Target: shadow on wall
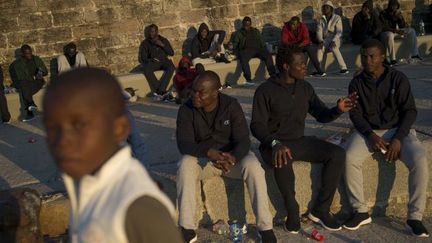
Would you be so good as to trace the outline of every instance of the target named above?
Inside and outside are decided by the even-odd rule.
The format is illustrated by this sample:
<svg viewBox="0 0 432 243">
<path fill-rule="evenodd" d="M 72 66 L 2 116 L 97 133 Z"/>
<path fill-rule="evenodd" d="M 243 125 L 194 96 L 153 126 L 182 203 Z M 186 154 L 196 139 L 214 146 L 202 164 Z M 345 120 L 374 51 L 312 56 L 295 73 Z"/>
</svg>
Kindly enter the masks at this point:
<svg viewBox="0 0 432 243">
<path fill-rule="evenodd" d="M 337 7 L 334 12 L 340 16 L 342 20 L 343 29 L 342 40 L 344 42 L 351 42 L 350 37 L 351 27 L 349 18 L 347 18 L 344 14 L 343 10 L 341 7 Z"/>
<path fill-rule="evenodd" d="M 192 26 L 188 29 L 186 39 L 183 43 L 182 46 L 182 56 L 190 56 L 191 45 L 192 43 L 193 38 L 197 35 L 198 31 L 197 30 L 194 26 Z"/>
<path fill-rule="evenodd" d="M 308 6 L 304 8 L 301 13 L 301 21 L 306 24 L 309 31 L 310 40 L 314 43 L 317 44 L 318 42 L 316 36 L 316 28 L 317 24 L 315 20 L 314 19 L 315 11 L 312 6 Z"/>
</svg>

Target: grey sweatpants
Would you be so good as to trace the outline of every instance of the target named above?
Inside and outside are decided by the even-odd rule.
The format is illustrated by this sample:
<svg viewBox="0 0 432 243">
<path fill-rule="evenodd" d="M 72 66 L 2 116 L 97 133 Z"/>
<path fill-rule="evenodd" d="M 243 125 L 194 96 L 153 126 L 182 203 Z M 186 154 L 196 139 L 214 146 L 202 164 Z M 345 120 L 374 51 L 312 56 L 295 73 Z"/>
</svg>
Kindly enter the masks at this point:
<svg viewBox="0 0 432 243">
<path fill-rule="evenodd" d="M 179 211 L 179 225 L 186 229 L 197 229 L 196 214 L 196 206 L 197 202 L 196 193 L 196 188 L 199 184 L 200 180 L 222 175 L 222 171 L 214 167 L 212 163 L 206 158 L 199 158 L 188 155 L 184 155 L 179 162 L 177 186 L 177 196 Z M 224 175 L 230 178 L 239 179 L 243 179 L 246 183 L 249 192 L 253 210 L 256 216 L 256 222 L 257 226 L 260 231 L 272 229 L 272 217 L 269 208 L 267 189 L 264 170 L 255 155 L 250 151 L 240 162 L 236 164 L 228 174 Z"/>
<path fill-rule="evenodd" d="M 422 220 L 422 215 L 425 209 L 427 185 L 428 185 L 428 166 L 425 149 L 417 138 L 415 130 L 411 129 L 409 134 L 401 142 L 400 160 L 405 164 L 409 171 L 408 185 L 409 189 L 408 219 L 418 220 Z M 352 135 L 348 140 L 346 146 L 346 171 L 345 176 L 349 199 L 352 206 L 359 213 L 368 212 L 368 208 L 364 199 L 363 186 L 363 179 L 362 166 L 365 159 L 373 153 L 371 146 L 367 143 L 367 139 L 356 131 Z M 396 128 L 387 130 L 375 130 L 374 132 L 385 140 L 390 141 L 396 132 Z"/>
<path fill-rule="evenodd" d="M 396 60 L 396 54 L 394 46 L 394 38 L 397 34 L 394 33 L 390 31 L 385 31 L 387 32 L 382 32 L 380 35 L 381 40 L 384 44 L 386 49 L 386 54 L 390 59 L 391 60 Z M 412 28 L 408 27 L 403 29 L 405 33 L 405 36 L 404 41 L 406 41 L 410 51 L 410 55 L 413 56 L 419 55 L 419 53 L 417 43 L 417 38 L 415 30 Z"/>
</svg>

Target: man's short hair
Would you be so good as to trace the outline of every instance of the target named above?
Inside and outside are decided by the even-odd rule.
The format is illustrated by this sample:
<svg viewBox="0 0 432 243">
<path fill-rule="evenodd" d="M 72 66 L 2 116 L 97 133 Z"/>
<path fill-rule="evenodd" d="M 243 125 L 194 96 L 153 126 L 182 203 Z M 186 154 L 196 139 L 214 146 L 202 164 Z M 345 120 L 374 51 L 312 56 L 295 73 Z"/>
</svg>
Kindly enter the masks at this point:
<svg viewBox="0 0 432 243">
<path fill-rule="evenodd" d="M 243 23 L 246 22 L 252 22 L 250 17 L 249 16 L 245 16 L 247 17 L 244 17 L 242 21 Z"/>
<path fill-rule="evenodd" d="M 280 72 L 282 72 L 283 68 L 283 64 L 288 64 L 288 65 L 292 64 L 295 55 L 300 54 L 298 55 L 303 55 L 303 51 L 301 48 L 287 45 L 283 44 L 279 49 L 278 47 L 278 52 L 276 56 L 276 64 Z"/>
<path fill-rule="evenodd" d="M 157 25 L 153 23 L 154 24 L 150 24 L 148 27 L 149 31 L 152 27 L 153 28 L 157 31 L 158 31 L 158 26 Z"/>
<path fill-rule="evenodd" d="M 77 47 L 76 44 L 73 42 L 71 42 L 64 46 L 64 50 L 63 48 L 64 53 L 68 53 L 71 49 L 75 49 L 76 51 Z"/>
<path fill-rule="evenodd" d="M 211 82 L 214 89 L 218 90 L 221 86 L 220 78 L 219 77 L 217 73 L 213 71 L 207 70 L 198 75 L 200 76 L 198 76 L 196 79 L 196 81 L 201 80 L 209 81 Z"/>
<path fill-rule="evenodd" d="M 32 50 L 32 48 L 27 44 L 23 44 L 25 45 L 22 45 L 20 49 L 21 49 L 21 52 L 24 52 L 26 50 Z"/>
<path fill-rule="evenodd" d="M 297 16 L 293 16 L 290 20 L 289 22 L 291 23 L 294 22 L 300 22 L 300 18 Z"/>
<path fill-rule="evenodd" d="M 384 54 L 386 53 L 384 45 L 378 40 L 376 39 L 370 39 L 368 40 L 367 40 L 362 43 L 361 50 L 366 50 L 366 49 L 375 47 L 380 50 L 381 54 L 385 55 Z"/>
</svg>

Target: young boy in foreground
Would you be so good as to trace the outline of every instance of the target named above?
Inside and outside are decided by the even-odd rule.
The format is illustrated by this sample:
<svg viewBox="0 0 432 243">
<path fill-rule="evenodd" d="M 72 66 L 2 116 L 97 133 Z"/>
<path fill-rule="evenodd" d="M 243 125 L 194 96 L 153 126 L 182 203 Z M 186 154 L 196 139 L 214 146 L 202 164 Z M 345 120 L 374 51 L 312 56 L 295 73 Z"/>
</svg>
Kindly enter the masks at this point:
<svg viewBox="0 0 432 243">
<path fill-rule="evenodd" d="M 70 242 L 181 242 L 179 234 L 173 220 L 174 208 L 169 199 L 159 190 L 142 165 L 132 157 L 130 147 L 125 144 L 130 127 L 120 86 L 114 77 L 102 70 L 94 68 L 84 68 L 66 72 L 55 79 L 47 88 L 43 102 L 44 116 L 44 123 L 46 130 L 48 147 L 58 167 L 64 174 L 64 180 L 71 204 L 71 210 L 69 230 Z"/>
</svg>

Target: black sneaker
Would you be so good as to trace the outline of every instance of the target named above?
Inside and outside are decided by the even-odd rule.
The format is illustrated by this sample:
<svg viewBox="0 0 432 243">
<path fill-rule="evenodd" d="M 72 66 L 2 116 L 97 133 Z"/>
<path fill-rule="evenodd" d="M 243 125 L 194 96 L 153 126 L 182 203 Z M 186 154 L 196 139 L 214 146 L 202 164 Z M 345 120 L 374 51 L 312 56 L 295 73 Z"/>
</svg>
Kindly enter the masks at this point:
<svg viewBox="0 0 432 243">
<path fill-rule="evenodd" d="M 414 236 L 427 238 L 428 236 L 429 238 L 429 233 L 420 220 L 407 220 L 406 222 L 406 226 L 411 232 Z"/>
<path fill-rule="evenodd" d="M 395 60 L 391 60 L 390 65 L 391 66 L 395 66 L 399 63 Z"/>
<path fill-rule="evenodd" d="M 284 230 L 292 234 L 298 234 L 301 228 L 300 223 L 300 219 L 295 219 L 289 220 L 289 218 L 287 218 L 283 226 Z"/>
<path fill-rule="evenodd" d="M 412 59 L 416 59 L 420 61 L 421 61 L 424 59 L 418 55 L 414 55 L 416 56 L 411 56 Z"/>
<path fill-rule="evenodd" d="M 276 243 L 277 241 L 277 239 L 272 229 L 269 230 L 261 231 L 260 230 L 258 236 L 260 239 L 262 243 Z"/>
<path fill-rule="evenodd" d="M 221 54 L 218 59 L 217 62 L 231 63 L 231 61 L 230 61 L 226 58 L 224 54 Z"/>
<path fill-rule="evenodd" d="M 34 112 L 29 112 L 31 111 L 27 112 L 27 114 L 22 120 L 22 122 L 28 122 L 34 120 L 36 118 L 34 114 L 32 113 Z"/>
<path fill-rule="evenodd" d="M 347 74 L 350 72 L 346 69 L 342 69 L 342 71 L 341 69 L 339 73 L 342 74 Z"/>
<path fill-rule="evenodd" d="M 327 74 L 324 72 L 316 72 L 316 71 L 312 73 L 311 76 L 318 77 L 325 77 Z"/>
<path fill-rule="evenodd" d="M 360 226 L 364 225 L 369 224 L 373 221 L 372 220 L 368 213 L 360 213 L 356 212 L 354 215 L 343 224 L 343 228 L 350 230 L 356 230 L 360 228 Z"/>
<path fill-rule="evenodd" d="M 197 236 L 195 231 L 190 229 L 186 229 L 182 227 L 181 228 L 181 232 L 186 243 L 192 243 L 197 241 Z"/>
<path fill-rule="evenodd" d="M 337 223 L 333 216 L 328 213 L 326 214 L 318 214 L 310 212 L 308 216 L 308 218 L 314 222 L 319 224 L 324 228 L 327 230 L 332 231 L 338 231 L 342 229 L 342 228 L 339 223 Z"/>
</svg>

